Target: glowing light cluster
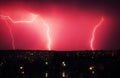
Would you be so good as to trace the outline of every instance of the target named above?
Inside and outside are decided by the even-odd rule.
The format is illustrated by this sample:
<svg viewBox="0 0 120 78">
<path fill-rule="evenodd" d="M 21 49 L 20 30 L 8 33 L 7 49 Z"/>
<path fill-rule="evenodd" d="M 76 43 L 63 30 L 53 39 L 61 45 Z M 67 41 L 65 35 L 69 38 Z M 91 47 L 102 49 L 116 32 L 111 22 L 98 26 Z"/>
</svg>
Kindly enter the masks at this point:
<svg viewBox="0 0 120 78">
<path fill-rule="evenodd" d="M 38 16 L 39 15 L 32 14 L 33 18 L 31 20 L 27 20 L 23 21 L 24 20 L 16 21 L 14 20 L 9 16 L 0 15 L 1 19 L 6 20 L 9 20 L 13 23 L 31 23 L 35 21 Z M 46 28 L 46 34 L 48 41 L 47 46 L 48 50 L 51 50 L 51 43 L 50 30 L 49 25 L 44 21 L 46 20 L 43 20 L 40 16 L 40 19 L 44 26 L 45 24 Z M 13 49 L 17 49 L 15 47 L 15 43 L 14 36 L 12 32 L 12 30 L 7 21 L 6 21 L 7 27 L 8 25 L 10 35 L 12 40 L 12 45 Z"/>
</svg>

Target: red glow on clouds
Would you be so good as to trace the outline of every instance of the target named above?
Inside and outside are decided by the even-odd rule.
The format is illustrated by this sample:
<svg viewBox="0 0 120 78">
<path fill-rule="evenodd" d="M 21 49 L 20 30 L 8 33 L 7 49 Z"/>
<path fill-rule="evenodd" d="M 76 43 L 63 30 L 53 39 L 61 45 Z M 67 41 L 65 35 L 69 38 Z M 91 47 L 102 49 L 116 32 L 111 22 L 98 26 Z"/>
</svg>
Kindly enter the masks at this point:
<svg viewBox="0 0 120 78">
<path fill-rule="evenodd" d="M 97 36 L 95 32 L 100 30 L 99 29 L 99 28 L 102 24 L 104 19 L 106 19 L 103 15 L 103 13 L 99 11 L 91 9 L 81 9 L 74 7 L 66 6 L 48 5 L 49 7 L 42 6 L 44 7 L 42 8 L 41 8 L 42 4 L 39 8 L 41 9 L 36 8 L 35 7 L 31 9 L 29 8 L 25 9 L 21 8 L 16 10 L 16 8 L 12 8 L 6 7 L 3 9 L 1 9 L 2 14 L 1 12 L 0 18 L 4 24 L 5 23 L 7 24 L 3 26 L 8 26 L 12 41 L 12 48 L 15 49 L 28 49 L 51 50 L 86 50 L 84 49 L 90 50 L 94 50 L 96 45 L 94 42 L 96 39 L 95 35 L 96 36 Z"/>
</svg>

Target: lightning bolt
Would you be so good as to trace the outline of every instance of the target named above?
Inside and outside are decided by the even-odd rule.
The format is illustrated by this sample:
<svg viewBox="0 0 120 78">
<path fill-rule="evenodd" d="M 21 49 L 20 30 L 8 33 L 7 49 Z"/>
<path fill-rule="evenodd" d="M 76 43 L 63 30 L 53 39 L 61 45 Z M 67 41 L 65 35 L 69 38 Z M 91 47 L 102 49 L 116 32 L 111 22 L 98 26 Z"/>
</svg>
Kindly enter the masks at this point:
<svg viewBox="0 0 120 78">
<path fill-rule="evenodd" d="M 46 29 L 46 34 L 48 41 L 47 46 L 48 50 L 51 50 L 51 41 L 50 30 L 50 26 L 49 26 L 47 22 L 46 24 L 46 21 L 40 17 L 40 21 L 44 24 L 42 25 L 45 25 Z M 9 16 L 0 15 L 1 18 L 5 20 L 9 19 L 12 23 L 31 23 L 35 21 L 38 16 L 38 15 L 33 14 L 34 17 L 30 20 L 24 21 L 20 20 L 22 21 L 16 21 L 14 20 Z M 101 25 L 104 20 L 103 16 L 100 21 L 99 20 L 98 24 L 96 24 L 92 32 L 92 36 L 90 42 L 90 46 L 93 51 L 94 49 L 94 45 L 93 47 L 95 36 L 96 31 L 100 25 Z M 7 27 L 8 25 L 10 35 L 12 40 L 12 46 L 14 50 L 15 48 L 15 43 L 14 36 L 12 32 L 12 28 L 9 26 L 7 21 L 6 20 Z"/>
<path fill-rule="evenodd" d="M 6 26 L 8 27 L 11 38 L 12 42 L 12 47 L 14 51 L 15 49 L 15 44 L 14 35 L 13 35 L 11 27 L 8 25 L 8 21 L 4 21 L 6 22 Z"/>
<path fill-rule="evenodd" d="M 24 21 L 20 20 L 22 21 L 16 21 L 14 20 L 9 16 L 0 15 L 1 18 L 5 20 L 9 19 L 12 23 L 31 23 L 35 21 L 38 16 L 38 15 L 33 14 L 34 17 L 30 20 Z M 40 19 L 41 21 L 46 27 L 46 33 L 48 41 L 47 47 L 49 51 L 50 49 L 51 51 L 51 43 L 50 30 L 49 25 L 45 22 L 46 21 L 41 18 Z M 9 29 L 9 31 L 12 41 L 12 46 L 14 50 L 15 48 L 15 42 L 14 38 L 11 27 L 8 25 L 7 25 Z M 9 23 L 7 22 L 6 22 L 7 24 Z"/>
<path fill-rule="evenodd" d="M 0 15 L 2 18 L 3 19 L 8 19 L 13 23 L 30 23 L 34 22 L 34 21 L 37 17 L 39 15 L 35 15 L 31 14 L 34 16 L 31 20 L 27 21 L 16 21 L 14 20 L 9 16 Z"/>
<path fill-rule="evenodd" d="M 42 19 L 40 19 L 42 23 L 46 26 L 46 33 L 48 41 L 48 45 L 47 46 L 48 50 L 51 50 L 51 41 L 50 30 L 50 26 L 44 21 L 46 20 L 44 20 L 40 17 Z"/>
<path fill-rule="evenodd" d="M 93 47 L 95 36 L 96 31 L 101 24 L 103 23 L 104 19 L 104 17 L 101 17 L 100 22 L 99 20 L 98 24 L 96 24 L 92 32 L 92 36 L 90 42 L 90 46 L 93 51 L 94 49 L 94 45 Z"/>
</svg>

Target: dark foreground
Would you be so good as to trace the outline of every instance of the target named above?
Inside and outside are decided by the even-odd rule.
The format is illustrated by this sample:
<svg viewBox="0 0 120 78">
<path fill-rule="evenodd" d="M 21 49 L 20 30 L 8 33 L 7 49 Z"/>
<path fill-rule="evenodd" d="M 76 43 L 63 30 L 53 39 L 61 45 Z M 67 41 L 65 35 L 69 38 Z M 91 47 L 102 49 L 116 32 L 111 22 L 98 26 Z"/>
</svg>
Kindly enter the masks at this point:
<svg viewBox="0 0 120 78">
<path fill-rule="evenodd" d="M 119 50 L 115 51 L 76 51 L 36 51 L 18 50 L 13 50 L 15 51 L 10 50 L 8 51 L 1 51 L 0 56 L 0 78 L 120 78 L 120 54 Z"/>
</svg>

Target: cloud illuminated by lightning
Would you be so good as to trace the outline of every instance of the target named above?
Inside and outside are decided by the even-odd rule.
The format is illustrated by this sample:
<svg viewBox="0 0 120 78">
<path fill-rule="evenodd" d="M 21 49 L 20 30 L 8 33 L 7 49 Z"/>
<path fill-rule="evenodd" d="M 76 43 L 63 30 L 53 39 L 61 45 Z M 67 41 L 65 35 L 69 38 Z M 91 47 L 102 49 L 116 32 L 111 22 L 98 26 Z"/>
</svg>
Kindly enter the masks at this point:
<svg viewBox="0 0 120 78">
<path fill-rule="evenodd" d="M 38 15 L 33 14 L 32 13 L 33 17 L 32 19 L 28 21 L 29 20 L 25 21 L 21 20 L 22 21 L 16 21 L 14 20 L 9 16 L 0 15 L 1 18 L 5 20 L 9 19 L 12 23 L 31 23 L 35 21 L 38 16 Z M 46 27 L 46 33 L 48 41 L 47 47 L 49 51 L 50 49 L 51 51 L 51 43 L 50 30 L 49 25 L 45 22 L 46 21 L 41 18 L 40 19 L 41 21 Z M 11 36 L 12 42 L 12 46 L 14 50 L 15 48 L 15 42 L 13 34 L 10 26 L 8 25 L 7 25 L 9 29 L 9 32 Z M 9 23 L 7 22 L 6 22 L 7 24 Z"/>
<path fill-rule="evenodd" d="M 13 23 L 31 23 L 35 21 L 36 19 L 37 17 L 38 19 L 38 15 L 32 14 L 33 18 L 30 20 L 26 20 L 22 21 L 24 20 L 16 21 L 14 20 L 9 16 L 0 15 L 1 18 L 6 21 L 7 27 L 8 25 L 10 35 L 12 40 L 12 46 L 14 50 L 15 48 L 15 44 L 14 35 L 13 35 L 11 27 L 10 28 L 9 24 L 7 20 L 9 20 Z M 39 17 L 40 20 L 43 24 L 45 26 L 47 39 L 48 40 L 47 45 L 47 49 L 50 50 L 51 50 L 51 42 L 52 44 L 50 33 L 50 27 L 48 23 L 41 17 L 40 16 L 39 14 L 40 19 Z M 90 47 L 93 51 L 94 49 L 94 45 L 95 35 L 98 28 L 103 22 L 104 21 L 104 17 L 101 17 L 100 21 L 96 24 L 94 28 L 93 27 L 92 36 L 90 42 Z"/>
<path fill-rule="evenodd" d="M 101 24 L 103 23 L 104 19 L 104 17 L 101 17 L 100 22 L 99 20 L 98 24 L 96 24 L 92 32 L 92 36 L 90 42 L 90 46 L 93 51 L 94 49 L 94 45 L 93 47 L 95 36 L 96 31 Z"/>
</svg>

